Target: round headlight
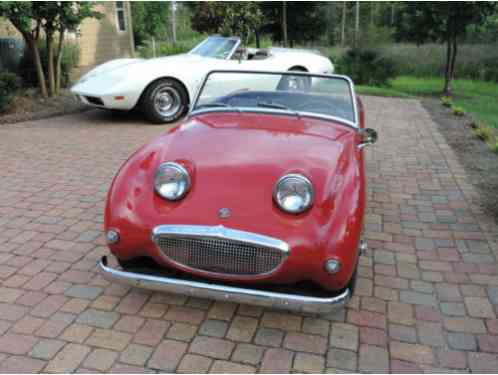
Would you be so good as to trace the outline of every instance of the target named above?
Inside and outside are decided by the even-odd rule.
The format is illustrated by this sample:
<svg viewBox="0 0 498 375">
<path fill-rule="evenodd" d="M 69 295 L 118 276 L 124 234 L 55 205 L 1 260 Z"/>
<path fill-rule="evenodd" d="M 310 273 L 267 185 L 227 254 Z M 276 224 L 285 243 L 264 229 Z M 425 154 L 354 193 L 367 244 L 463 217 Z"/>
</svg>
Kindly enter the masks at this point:
<svg viewBox="0 0 498 375">
<path fill-rule="evenodd" d="M 189 190 L 191 184 L 190 177 L 186 169 L 178 163 L 168 162 L 160 165 L 156 171 L 154 185 L 155 191 L 162 197 L 168 200 L 174 201 L 183 198 Z"/>
<path fill-rule="evenodd" d="M 273 196 L 274 200 L 283 211 L 294 214 L 298 214 L 305 211 L 310 208 L 313 202 L 314 191 L 311 182 L 305 177 L 299 174 L 288 174 L 280 178 L 277 182 L 274 189 Z"/>
</svg>

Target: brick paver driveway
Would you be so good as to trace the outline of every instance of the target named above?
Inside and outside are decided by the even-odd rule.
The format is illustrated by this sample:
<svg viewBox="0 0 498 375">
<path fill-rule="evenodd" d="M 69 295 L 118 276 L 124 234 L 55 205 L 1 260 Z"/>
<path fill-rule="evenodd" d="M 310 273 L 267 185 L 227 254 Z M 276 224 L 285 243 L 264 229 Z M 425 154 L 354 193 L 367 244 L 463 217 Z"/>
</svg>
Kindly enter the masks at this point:
<svg viewBox="0 0 498 375">
<path fill-rule="evenodd" d="M 135 149 L 166 128 L 141 124 L 139 119 L 112 119 L 110 114 L 94 112 L 0 128 L 0 372 L 37 371 L 97 371 L 260 372 L 383 371 L 432 371 L 443 368 L 464 371 L 498 371 L 498 273 L 495 255 L 497 228 L 478 208 L 479 197 L 469 184 L 464 172 L 429 116 L 417 101 L 369 98 L 366 102 L 368 125 L 379 130 L 380 139 L 377 145 L 368 149 L 369 201 L 366 229 L 370 250 L 361 260 L 360 278 L 356 294 L 346 309 L 329 316 L 314 317 L 288 314 L 251 307 L 151 293 L 109 284 L 95 273 L 95 262 L 106 251 L 101 230 L 104 198 L 111 179 L 119 166 Z"/>
</svg>

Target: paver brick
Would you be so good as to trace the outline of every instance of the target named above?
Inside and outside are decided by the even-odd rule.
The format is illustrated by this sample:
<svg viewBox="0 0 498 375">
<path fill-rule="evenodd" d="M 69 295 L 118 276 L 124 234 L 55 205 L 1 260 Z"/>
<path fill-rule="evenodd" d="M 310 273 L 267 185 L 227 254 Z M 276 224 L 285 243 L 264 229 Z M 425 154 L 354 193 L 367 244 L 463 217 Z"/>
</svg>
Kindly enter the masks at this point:
<svg viewBox="0 0 498 375">
<path fill-rule="evenodd" d="M 471 352 L 468 356 L 468 364 L 472 372 L 477 373 L 495 373 L 498 366 L 498 358 L 495 354 L 483 353 L 479 353 Z"/>
<path fill-rule="evenodd" d="M 464 301 L 468 312 L 470 316 L 480 318 L 495 318 L 496 316 L 492 306 L 487 298 L 477 297 L 466 297 Z"/>
<path fill-rule="evenodd" d="M 41 371 L 45 366 L 46 362 L 41 360 L 23 356 L 11 356 L 6 359 L 0 362 L 0 373 L 37 373 Z"/>
<path fill-rule="evenodd" d="M 167 337 L 170 338 L 183 341 L 191 341 L 195 335 L 198 327 L 189 324 L 181 323 L 174 323 L 168 331 L 167 333 Z"/>
<path fill-rule="evenodd" d="M 44 370 L 51 373 L 65 373 L 74 372 L 85 358 L 91 349 L 86 346 L 75 344 L 70 343 L 60 350 L 57 354 L 48 364 Z"/>
<path fill-rule="evenodd" d="M 77 343 L 83 343 L 90 335 L 93 332 L 94 328 L 92 327 L 76 323 L 75 323 L 68 327 L 67 327 L 60 337 L 62 339 L 70 342 Z"/>
<path fill-rule="evenodd" d="M 199 333 L 202 335 L 217 337 L 221 338 L 225 337 L 226 333 L 228 329 L 228 323 L 224 321 L 208 319 L 203 322 L 199 329 Z"/>
<path fill-rule="evenodd" d="M 293 365 L 294 370 L 303 373 L 320 373 L 324 370 L 325 359 L 321 356 L 316 355 L 312 354 L 302 353 L 297 353 L 294 360 L 294 367 Z"/>
<path fill-rule="evenodd" d="M 327 340 L 323 337 L 314 335 L 310 335 L 301 333 L 289 332 L 286 336 L 284 340 L 283 346 L 288 349 L 295 350 L 293 351 L 307 352 L 320 354 L 324 354 L 327 349 Z"/>
<path fill-rule="evenodd" d="M 112 327 L 115 322 L 119 319 L 119 314 L 115 312 L 109 312 L 92 309 L 89 309 L 80 314 L 76 321 L 81 324 L 92 326 L 100 328 L 108 328 Z"/>
<path fill-rule="evenodd" d="M 327 357 L 327 366 L 332 368 L 336 368 L 341 370 L 356 371 L 357 367 L 357 353 L 347 350 L 339 349 L 335 349 L 333 348 L 328 350 Z"/>
<path fill-rule="evenodd" d="M 333 323 L 332 326 L 329 342 L 330 346 L 341 349 L 346 349 L 354 351 L 357 351 L 359 343 L 359 330 L 356 326 L 348 324 L 340 323 Z"/>
<path fill-rule="evenodd" d="M 228 359 L 230 356 L 235 345 L 229 341 L 216 338 L 209 337 L 203 336 L 198 336 L 194 338 L 194 339 L 190 347 L 190 352 L 193 353 L 203 355 L 214 358 L 221 359 Z"/>
<path fill-rule="evenodd" d="M 231 359 L 234 361 L 249 364 L 256 365 L 260 362 L 263 355 L 264 349 L 263 347 L 255 345 L 241 343 L 236 346 L 235 350 L 232 355 Z"/>
<path fill-rule="evenodd" d="M 434 354 L 431 348 L 427 346 L 416 344 L 412 344 L 394 341 L 390 343 L 390 348 L 391 358 L 403 360 L 409 362 L 413 362 L 423 364 L 434 364 Z"/>
<path fill-rule="evenodd" d="M 162 339 L 169 327 L 170 323 L 165 321 L 149 319 L 145 323 L 139 330 L 135 336 L 133 340 L 136 343 L 146 345 L 154 346 L 158 344 Z"/>
<path fill-rule="evenodd" d="M 209 358 L 197 355 L 191 354 L 186 354 L 181 361 L 177 369 L 177 373 L 207 373 L 210 367 L 213 360 Z"/>
<path fill-rule="evenodd" d="M 232 362 L 220 360 L 216 360 L 213 364 L 211 368 L 210 373 L 231 373 L 229 374 L 238 373 L 242 374 L 249 373 L 255 373 L 256 369 L 252 366 L 244 365 Z"/>
<path fill-rule="evenodd" d="M 268 328 L 260 328 L 257 332 L 255 338 L 255 343 L 261 345 L 265 346 L 278 347 L 281 345 L 284 335 L 284 334 L 281 330 Z"/>
<path fill-rule="evenodd" d="M 170 340 L 164 340 L 156 349 L 153 354 L 148 363 L 148 366 L 155 369 L 159 369 L 165 371 L 174 371 L 176 368 L 187 349 L 187 344 L 181 342 Z"/>
<path fill-rule="evenodd" d="M 130 344 L 121 354 L 119 360 L 124 363 L 138 366 L 142 366 L 146 363 L 153 351 L 151 347 L 135 344 Z"/>
<path fill-rule="evenodd" d="M 42 339 L 35 345 L 29 354 L 32 357 L 40 359 L 49 360 L 53 358 L 57 353 L 65 344 L 65 342 L 60 340 L 54 339 Z"/>
<path fill-rule="evenodd" d="M 231 340 L 235 341 L 250 342 L 254 335 L 258 325 L 258 320 L 251 317 L 235 316 L 231 324 L 226 337 Z"/>
<path fill-rule="evenodd" d="M 379 373 L 384 372 L 388 372 L 389 368 L 389 358 L 388 353 L 386 349 L 371 345 L 364 345 L 366 344 L 360 346 L 359 359 L 359 370 L 365 372 L 374 372 Z"/>
<path fill-rule="evenodd" d="M 289 373 L 292 367 L 293 357 L 293 353 L 287 350 L 276 348 L 270 348 L 272 349 L 267 349 L 263 358 L 260 370 L 261 373 Z"/>
<path fill-rule="evenodd" d="M 117 332 L 112 330 L 104 329 L 96 329 L 87 340 L 85 344 L 105 349 L 108 349 L 116 351 L 121 351 L 125 349 L 131 339 L 131 335 L 121 332 Z"/>
<path fill-rule="evenodd" d="M 0 337 L 0 353 L 12 354 L 17 355 L 27 354 L 38 341 L 35 337 L 30 336 L 11 333 L 8 333 Z"/>
<path fill-rule="evenodd" d="M 118 355 L 116 352 L 104 349 L 94 349 L 86 358 L 83 364 L 86 368 L 99 370 L 100 371 L 104 371 L 109 370 L 112 365 L 116 359 Z"/>
<path fill-rule="evenodd" d="M 261 321 L 261 326 L 263 327 L 281 329 L 287 331 L 300 331 L 302 323 L 302 318 L 298 316 L 288 314 L 273 312 L 265 312 Z"/>
<path fill-rule="evenodd" d="M 99 296 L 102 292 L 102 288 L 84 285 L 74 285 L 65 291 L 64 294 L 69 297 L 93 300 Z"/>
</svg>

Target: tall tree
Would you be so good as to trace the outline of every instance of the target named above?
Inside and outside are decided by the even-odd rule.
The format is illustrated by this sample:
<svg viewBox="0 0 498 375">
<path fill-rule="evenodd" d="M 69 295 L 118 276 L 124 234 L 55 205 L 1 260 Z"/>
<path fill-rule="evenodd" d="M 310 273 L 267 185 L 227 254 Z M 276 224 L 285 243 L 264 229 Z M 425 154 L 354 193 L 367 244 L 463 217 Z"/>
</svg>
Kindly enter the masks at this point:
<svg viewBox="0 0 498 375">
<path fill-rule="evenodd" d="M 341 46 L 344 46 L 345 42 L 345 33 L 346 23 L 347 5 L 346 7 L 347 2 L 345 1 L 344 0 L 342 8 L 341 27 Z"/>
<path fill-rule="evenodd" d="M 446 56 L 443 94 L 447 95 L 451 95 L 452 91 L 452 83 L 454 76 L 456 60 L 458 51 L 458 41 L 465 33 L 468 26 L 481 23 L 496 9 L 496 3 L 492 2 L 415 2 L 411 3 L 404 3 L 396 24 L 397 32 L 397 38 L 414 41 L 419 44 L 429 41 L 434 41 L 446 44 L 447 51 Z"/>
<path fill-rule="evenodd" d="M 64 39 L 66 31 L 75 31 L 84 19 L 90 17 L 100 17 L 101 13 L 93 11 L 94 3 L 86 2 L 28 2 L 6 1 L 0 3 L 0 15 L 7 18 L 21 34 L 30 52 L 37 74 L 39 87 L 43 97 L 58 94 L 60 87 L 61 64 Z M 37 44 L 40 34 L 40 30 L 44 30 L 47 50 L 47 71 L 49 90 L 47 90 L 46 78 Z M 56 34 L 59 38 L 57 49 L 54 55 L 54 41 Z"/>
<path fill-rule="evenodd" d="M 288 42 L 287 23 L 287 5 L 286 1 L 283 1 L 282 4 L 282 27 L 283 43 L 284 47 L 287 47 L 288 46 Z"/>
<path fill-rule="evenodd" d="M 131 5 L 134 40 L 136 45 L 140 45 L 151 38 L 163 40 L 170 36 L 171 32 L 170 20 L 171 14 L 171 9 L 172 5 L 166 1 L 134 1 L 129 4 Z"/>
<path fill-rule="evenodd" d="M 289 45 L 298 42 L 303 42 L 317 40 L 323 35 L 326 29 L 327 23 L 325 7 L 328 5 L 324 2 L 287 1 L 286 4 L 287 36 Z M 273 40 L 283 42 L 284 38 L 282 24 L 283 2 L 260 2 L 259 5 L 265 17 L 265 23 L 262 28 L 262 32 L 270 35 Z"/>
<path fill-rule="evenodd" d="M 200 32 L 219 33 L 226 35 L 239 36 L 244 44 L 247 44 L 251 35 L 261 28 L 264 22 L 264 17 L 258 4 L 254 2 L 202 2 L 197 5 L 194 11 L 192 19 L 192 25 L 194 29 Z"/>
<path fill-rule="evenodd" d="M 34 63 L 38 79 L 41 94 L 44 98 L 49 97 L 45 80 L 45 76 L 39 52 L 37 45 L 37 41 L 39 37 L 42 20 L 37 13 L 37 9 L 32 2 L 3 1 L 5 2 L 0 2 L 0 16 L 7 18 L 19 32 L 22 36 L 26 45 L 30 52 Z"/>
</svg>

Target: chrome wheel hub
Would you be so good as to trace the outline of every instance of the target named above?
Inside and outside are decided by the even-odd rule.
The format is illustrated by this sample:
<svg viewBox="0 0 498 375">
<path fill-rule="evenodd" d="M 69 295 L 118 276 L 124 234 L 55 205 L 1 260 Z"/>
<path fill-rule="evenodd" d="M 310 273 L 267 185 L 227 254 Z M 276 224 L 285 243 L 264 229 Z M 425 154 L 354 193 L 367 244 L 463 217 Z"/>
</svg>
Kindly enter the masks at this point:
<svg viewBox="0 0 498 375">
<path fill-rule="evenodd" d="M 159 114 L 164 117 L 169 117 L 173 116 L 180 110 L 181 106 L 181 99 L 179 94 L 175 88 L 169 86 L 165 87 L 164 86 L 158 88 L 154 96 L 154 107 Z"/>
</svg>

